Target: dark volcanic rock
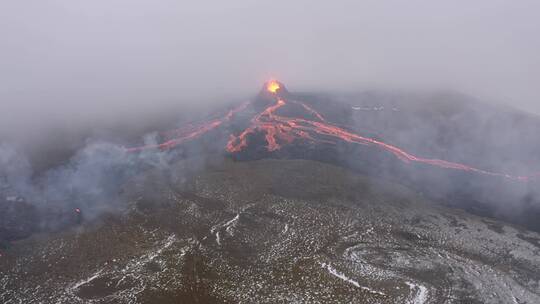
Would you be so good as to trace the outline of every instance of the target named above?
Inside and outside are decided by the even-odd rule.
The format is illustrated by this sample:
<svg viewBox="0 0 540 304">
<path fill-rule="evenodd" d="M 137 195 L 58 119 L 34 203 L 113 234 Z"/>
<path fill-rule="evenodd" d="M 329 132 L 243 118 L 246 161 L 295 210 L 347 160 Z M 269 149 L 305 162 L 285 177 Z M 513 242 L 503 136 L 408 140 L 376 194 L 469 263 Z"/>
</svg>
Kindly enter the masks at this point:
<svg viewBox="0 0 540 304">
<path fill-rule="evenodd" d="M 472 303 L 538 303 L 540 299 L 540 263 L 537 233 L 439 206 L 406 187 L 359 175 L 333 166 L 311 161 L 264 160 L 251 162 L 231 162 L 208 164 L 205 170 L 184 174 L 186 181 L 179 182 L 174 176 L 186 167 L 182 162 L 170 167 L 171 172 L 153 171 L 139 175 L 126 185 L 124 194 L 131 207 L 125 214 L 104 218 L 102 224 L 76 232 L 66 232 L 16 243 L 0 261 L 0 302 L 107 303 Z"/>
</svg>

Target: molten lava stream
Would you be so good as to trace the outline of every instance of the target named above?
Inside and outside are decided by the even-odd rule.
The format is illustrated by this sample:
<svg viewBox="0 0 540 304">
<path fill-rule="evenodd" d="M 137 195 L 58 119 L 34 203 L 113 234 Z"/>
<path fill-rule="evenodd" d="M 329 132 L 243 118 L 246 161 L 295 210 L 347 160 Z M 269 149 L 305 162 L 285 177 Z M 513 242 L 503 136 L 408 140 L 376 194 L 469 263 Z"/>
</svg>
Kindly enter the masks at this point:
<svg viewBox="0 0 540 304">
<path fill-rule="evenodd" d="M 126 149 L 127 152 L 131 153 L 138 152 L 149 149 L 159 149 L 164 150 L 172 148 L 184 143 L 187 141 L 197 138 L 219 127 L 224 123 L 231 120 L 233 116 L 247 107 L 249 103 L 245 102 L 237 107 L 232 109 L 223 117 L 198 124 L 197 126 L 192 125 L 172 131 L 166 132 L 166 137 L 168 140 L 160 144 L 135 147 Z M 177 137 L 171 139 L 171 137 L 175 136 Z"/>
</svg>

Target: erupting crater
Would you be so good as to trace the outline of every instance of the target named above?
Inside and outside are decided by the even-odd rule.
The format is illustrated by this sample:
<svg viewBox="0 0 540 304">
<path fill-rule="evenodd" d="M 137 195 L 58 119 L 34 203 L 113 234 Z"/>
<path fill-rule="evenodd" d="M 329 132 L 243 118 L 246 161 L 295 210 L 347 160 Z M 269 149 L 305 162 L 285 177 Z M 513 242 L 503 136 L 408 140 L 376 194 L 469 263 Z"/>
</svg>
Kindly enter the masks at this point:
<svg viewBox="0 0 540 304">
<path fill-rule="evenodd" d="M 278 89 L 279 91 L 281 87 L 281 84 L 275 80 L 270 80 L 266 85 L 266 87 L 267 91 L 274 94 L 277 93 Z"/>
</svg>

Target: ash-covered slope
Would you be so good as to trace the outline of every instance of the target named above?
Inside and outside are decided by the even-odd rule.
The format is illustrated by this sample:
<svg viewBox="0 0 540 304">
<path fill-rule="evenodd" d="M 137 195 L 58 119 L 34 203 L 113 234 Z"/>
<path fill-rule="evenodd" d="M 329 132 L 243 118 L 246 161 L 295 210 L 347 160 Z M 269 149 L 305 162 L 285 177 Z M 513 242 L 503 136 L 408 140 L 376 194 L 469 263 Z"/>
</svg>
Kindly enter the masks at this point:
<svg viewBox="0 0 540 304">
<path fill-rule="evenodd" d="M 214 159 L 202 171 L 190 169 L 193 161 L 179 161 L 167 171 L 157 170 L 138 175 L 125 185 L 123 195 L 130 203 L 125 213 L 108 217 L 98 226 L 83 226 L 48 238 L 36 236 L 16 243 L 0 261 L 0 302 L 7 303 L 309 303 L 538 303 L 540 299 L 540 235 L 459 211 L 440 207 L 407 187 L 359 175 L 331 165 L 305 160 L 266 160 L 245 162 L 221 161 Z"/>
</svg>

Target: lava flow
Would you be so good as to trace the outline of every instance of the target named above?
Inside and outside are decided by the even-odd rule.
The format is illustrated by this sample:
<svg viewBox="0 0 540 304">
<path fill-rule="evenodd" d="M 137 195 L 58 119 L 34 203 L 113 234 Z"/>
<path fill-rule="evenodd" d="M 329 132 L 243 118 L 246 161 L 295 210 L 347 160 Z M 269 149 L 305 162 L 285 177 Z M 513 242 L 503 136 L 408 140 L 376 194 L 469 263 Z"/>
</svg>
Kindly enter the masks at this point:
<svg viewBox="0 0 540 304">
<path fill-rule="evenodd" d="M 274 79 L 265 84 L 265 89 L 261 94 L 269 104 L 251 119 L 248 126 L 237 135 L 231 134 L 225 149 L 230 153 L 238 153 L 247 148 L 251 137 L 256 134 L 263 134 L 267 144 L 266 148 L 270 152 L 281 149 L 283 145 L 290 144 L 297 140 L 302 140 L 314 143 L 324 143 L 335 144 L 341 141 L 357 144 L 376 147 L 392 154 L 402 161 L 408 163 L 419 163 L 442 168 L 471 172 L 485 175 L 496 176 L 519 181 L 527 181 L 534 176 L 515 176 L 503 173 L 492 172 L 476 168 L 463 164 L 437 159 L 422 158 L 411 154 L 395 146 L 370 138 L 362 136 L 328 122 L 320 113 L 304 103 L 290 98 L 283 85 Z M 193 126 L 190 126 L 168 133 L 172 138 L 161 144 L 128 149 L 131 153 L 150 148 L 168 149 L 181 144 L 189 140 L 197 138 L 208 132 L 221 126 L 232 119 L 233 115 L 247 108 L 247 102 L 230 111 L 226 116 Z M 290 117 L 277 114 L 279 110 L 284 108 L 291 105 L 304 109 L 305 113 L 294 117 Z"/>
<path fill-rule="evenodd" d="M 200 123 L 194 125 L 190 125 L 174 130 L 170 131 L 165 134 L 166 141 L 160 144 L 142 146 L 127 149 L 127 152 L 139 152 L 144 150 L 153 149 L 167 150 L 182 144 L 190 140 L 195 139 L 223 125 L 225 122 L 230 121 L 235 114 L 243 110 L 247 107 L 248 103 L 246 102 L 231 110 L 223 117 Z"/>
</svg>

